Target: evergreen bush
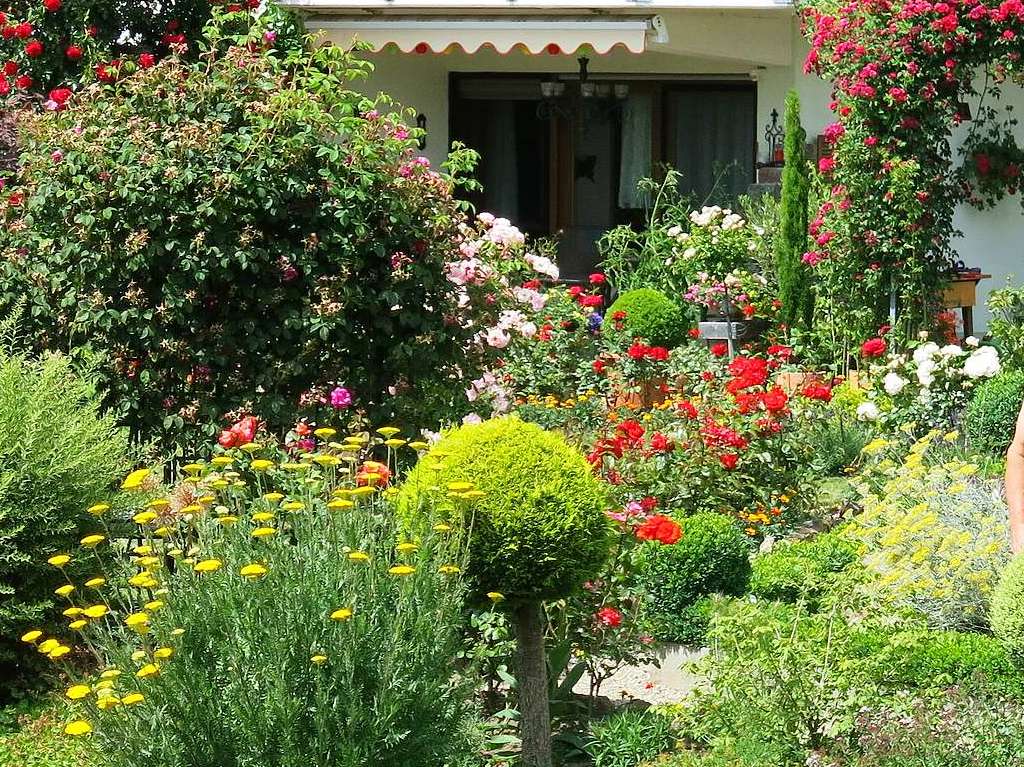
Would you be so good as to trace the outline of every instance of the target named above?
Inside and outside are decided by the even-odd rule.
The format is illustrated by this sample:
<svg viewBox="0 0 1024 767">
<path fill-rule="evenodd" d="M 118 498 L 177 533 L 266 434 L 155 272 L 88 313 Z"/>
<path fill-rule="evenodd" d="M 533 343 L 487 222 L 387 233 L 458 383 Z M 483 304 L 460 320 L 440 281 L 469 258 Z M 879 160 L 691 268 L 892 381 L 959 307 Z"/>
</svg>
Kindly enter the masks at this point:
<svg viewBox="0 0 1024 767">
<path fill-rule="evenodd" d="M 707 615 L 703 609 L 694 610 L 694 606 L 703 597 L 713 594 L 736 596 L 745 593 L 750 577 L 750 545 L 733 521 L 724 515 L 713 512 L 702 512 L 682 520 L 683 534 L 679 541 L 671 545 L 649 544 L 643 547 L 641 554 L 640 577 L 652 605 L 655 621 L 665 633 L 659 638 L 669 641 L 692 642 L 701 632 L 692 632 L 691 626 L 706 626 Z"/>
<path fill-rule="evenodd" d="M 665 294 L 650 288 L 638 288 L 624 293 L 617 298 L 608 309 L 606 316 L 614 319 L 619 312 L 624 312 L 623 329 L 622 333 L 629 338 L 641 338 L 653 345 L 669 347 L 675 346 L 683 340 L 688 329 L 685 317 L 681 308 Z M 614 333 L 613 323 L 606 323 L 607 332 Z"/>
<path fill-rule="evenodd" d="M 1015 426 L 1024 396 L 1024 370 L 1003 373 L 981 384 L 975 392 L 962 418 L 963 429 L 972 448 L 988 455 L 1000 457 L 1005 455 L 1013 438 Z"/>
<path fill-rule="evenodd" d="M 1024 662 L 1024 555 L 1016 555 L 1005 568 L 992 596 L 989 620 L 993 631 L 1005 645 L 1012 656 L 1019 662 Z"/>
<path fill-rule="evenodd" d="M 54 589 L 61 584 L 60 572 L 45 564 L 46 558 L 66 551 L 82 537 L 92 521 L 88 509 L 108 496 L 112 482 L 126 470 L 132 455 L 126 433 L 116 427 L 111 417 L 101 413 L 99 398 L 89 381 L 75 374 L 68 358 L 54 354 L 35 359 L 5 350 L 0 352 L 0 557 L 0 679 L 13 680 L 31 669 L 33 656 L 16 639 L 36 624 L 50 629 L 57 623 L 53 618 L 43 621 L 55 602 Z M 79 574 L 85 564 L 77 557 L 64 567 L 68 573 Z M 0 685 L 0 701 L 5 697 Z"/>
<path fill-rule="evenodd" d="M 761 599 L 793 603 L 804 598 L 812 608 L 817 605 L 835 576 L 848 568 L 857 561 L 856 546 L 835 533 L 824 533 L 804 541 L 778 543 L 771 551 L 755 556 L 752 562 L 750 592 Z"/>
<path fill-rule="evenodd" d="M 808 250 L 808 212 L 810 185 L 810 171 L 805 156 L 806 133 L 800 123 L 800 100 L 795 90 L 787 94 L 785 107 L 784 168 L 782 176 L 780 215 L 780 230 L 775 240 L 775 264 L 779 286 L 779 297 L 782 304 L 779 320 L 793 327 L 809 327 L 813 307 L 810 271 L 803 262 L 803 256 Z"/>
</svg>

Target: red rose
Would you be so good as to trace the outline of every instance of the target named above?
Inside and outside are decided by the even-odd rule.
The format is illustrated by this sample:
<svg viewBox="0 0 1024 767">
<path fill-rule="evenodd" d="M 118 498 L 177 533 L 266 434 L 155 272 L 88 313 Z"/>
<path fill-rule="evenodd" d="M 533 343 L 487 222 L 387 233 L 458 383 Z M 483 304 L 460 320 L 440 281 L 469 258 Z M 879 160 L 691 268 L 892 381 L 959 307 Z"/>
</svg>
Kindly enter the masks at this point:
<svg viewBox="0 0 1024 767">
<path fill-rule="evenodd" d="M 645 496 L 640 502 L 641 507 L 644 512 L 649 513 L 657 507 L 658 502 L 656 498 L 652 496 Z"/>
<path fill-rule="evenodd" d="M 595 359 L 592 364 L 593 371 L 599 375 L 603 374 L 607 365 L 605 361 L 601 359 Z"/>
<path fill-rule="evenodd" d="M 600 307 L 603 303 L 603 297 L 599 295 L 580 295 L 577 300 L 580 306 L 591 308 L 595 308 Z"/>
<path fill-rule="evenodd" d="M 731 453 L 727 453 L 719 456 L 719 460 L 723 467 L 730 471 L 736 468 L 738 461 L 738 455 Z"/>
<path fill-rule="evenodd" d="M 779 413 L 786 409 L 788 402 L 788 397 L 782 389 L 777 386 L 767 392 L 761 398 L 766 410 L 772 413 Z"/>
<path fill-rule="evenodd" d="M 387 485 L 390 479 L 391 474 L 390 470 L 386 465 L 373 461 L 367 461 L 362 464 L 357 473 L 356 480 L 358 486 L 364 486 L 369 485 L 379 487 L 383 487 Z"/>
<path fill-rule="evenodd" d="M 252 416 L 247 416 L 239 421 L 231 427 L 231 431 L 235 434 L 239 441 L 239 444 L 247 444 L 254 441 L 259 427 L 259 420 Z"/>
<path fill-rule="evenodd" d="M 875 358 L 883 356 L 887 350 L 887 344 L 885 340 L 881 338 L 874 338 L 866 341 L 862 344 L 861 351 L 862 356 L 869 358 Z"/>
<path fill-rule="evenodd" d="M 672 519 L 663 515 L 655 515 L 643 522 L 636 530 L 635 534 L 638 540 L 645 541 L 657 541 L 665 545 L 671 545 L 677 542 L 682 536 L 682 527 Z"/>
<path fill-rule="evenodd" d="M 727 344 L 723 342 L 719 342 L 711 346 L 710 351 L 712 355 L 719 358 L 724 357 L 728 354 L 728 348 Z"/>
<path fill-rule="evenodd" d="M 832 398 L 832 391 L 830 387 L 820 383 L 810 383 L 801 390 L 801 395 L 808 399 L 826 402 L 830 402 Z"/>
<path fill-rule="evenodd" d="M 677 406 L 678 411 L 689 419 L 693 420 L 698 417 L 698 412 L 696 406 L 690 401 L 684 401 Z"/>
<path fill-rule="evenodd" d="M 293 430 L 296 434 L 301 437 L 305 436 L 311 433 L 312 429 L 308 424 L 303 421 L 298 422 Z"/>
<path fill-rule="evenodd" d="M 673 445 L 672 441 L 662 433 L 656 432 L 650 437 L 650 446 L 653 451 L 661 453 L 670 451 L 672 449 Z"/>
<path fill-rule="evenodd" d="M 11 88 L 5 76 L 0 76 L 0 96 L 7 96 L 10 92 Z"/>
<path fill-rule="evenodd" d="M 591 285 L 596 285 L 606 284 L 606 276 L 602 273 L 594 273 L 589 275 L 588 279 Z"/>
<path fill-rule="evenodd" d="M 34 39 L 25 44 L 25 54 L 33 58 L 39 57 L 44 51 L 44 45 L 39 41 Z"/>
<path fill-rule="evenodd" d="M 623 618 L 621 614 L 615 607 L 605 606 L 595 612 L 595 618 L 598 624 L 607 628 L 616 628 L 620 626 Z"/>
<path fill-rule="evenodd" d="M 218 439 L 218 443 L 225 448 L 230 448 L 235 446 L 236 436 L 231 430 L 222 430 Z"/>
<path fill-rule="evenodd" d="M 793 349 L 787 346 L 775 344 L 766 349 L 768 354 L 784 360 L 789 359 L 793 354 Z"/>
<path fill-rule="evenodd" d="M 644 359 L 647 355 L 650 347 L 648 347 L 644 344 L 640 342 L 635 342 L 628 348 L 627 352 L 628 356 L 633 359 L 638 361 Z"/>
<path fill-rule="evenodd" d="M 84 52 L 82 48 L 76 45 L 70 45 L 65 49 L 65 54 L 68 59 L 74 61 L 80 60 L 84 54 Z"/>
<path fill-rule="evenodd" d="M 60 106 L 64 105 L 72 95 L 72 90 L 65 88 L 52 89 L 48 95 L 48 99 Z"/>
<path fill-rule="evenodd" d="M 575 299 L 583 293 L 583 288 L 577 285 L 573 285 L 567 291 L 570 297 Z"/>
<path fill-rule="evenodd" d="M 648 358 L 655 361 L 666 361 L 669 356 L 668 348 L 657 346 L 655 347 L 649 347 L 647 353 Z"/>
<path fill-rule="evenodd" d="M 43 0 L 43 5 L 47 12 L 55 12 L 59 11 L 62 6 L 62 0 Z"/>
</svg>

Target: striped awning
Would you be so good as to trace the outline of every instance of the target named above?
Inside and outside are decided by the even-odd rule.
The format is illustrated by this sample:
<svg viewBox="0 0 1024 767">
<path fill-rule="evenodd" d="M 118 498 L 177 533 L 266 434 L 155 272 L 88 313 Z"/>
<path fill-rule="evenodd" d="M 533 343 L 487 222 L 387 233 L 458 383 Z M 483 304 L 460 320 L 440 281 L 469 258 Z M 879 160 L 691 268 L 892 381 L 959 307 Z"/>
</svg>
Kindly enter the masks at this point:
<svg viewBox="0 0 1024 767">
<path fill-rule="evenodd" d="M 327 18 L 314 16 L 306 21 L 310 30 L 323 30 L 332 42 L 344 45 L 359 41 L 369 44 L 374 52 L 394 47 L 406 53 L 441 53 L 457 47 L 470 54 L 488 45 L 503 55 L 517 49 L 532 53 L 571 54 L 582 48 L 602 55 L 619 46 L 634 53 L 644 53 L 650 43 L 668 43 L 666 28 L 660 17 L 628 17 L 615 19 L 573 18 L 519 18 L 498 17 L 469 19 L 464 17 L 444 18 L 429 16 L 418 18 L 379 17 L 375 18 Z"/>
</svg>

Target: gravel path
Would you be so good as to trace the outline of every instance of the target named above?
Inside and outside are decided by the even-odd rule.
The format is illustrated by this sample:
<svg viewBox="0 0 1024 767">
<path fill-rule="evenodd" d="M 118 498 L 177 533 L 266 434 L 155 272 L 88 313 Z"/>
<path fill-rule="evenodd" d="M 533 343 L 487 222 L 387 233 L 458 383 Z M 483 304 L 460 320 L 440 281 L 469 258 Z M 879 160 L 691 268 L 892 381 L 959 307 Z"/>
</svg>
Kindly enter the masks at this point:
<svg viewBox="0 0 1024 767">
<path fill-rule="evenodd" d="M 650 664 L 623 667 L 602 685 L 601 695 L 613 701 L 642 701 L 652 705 L 679 702 L 700 683 L 701 678 L 686 666 L 704 655 L 707 650 L 695 650 L 679 646 L 668 646 L 661 653 L 660 668 Z M 585 695 L 588 691 L 588 682 L 585 677 L 574 688 L 575 692 Z"/>
</svg>

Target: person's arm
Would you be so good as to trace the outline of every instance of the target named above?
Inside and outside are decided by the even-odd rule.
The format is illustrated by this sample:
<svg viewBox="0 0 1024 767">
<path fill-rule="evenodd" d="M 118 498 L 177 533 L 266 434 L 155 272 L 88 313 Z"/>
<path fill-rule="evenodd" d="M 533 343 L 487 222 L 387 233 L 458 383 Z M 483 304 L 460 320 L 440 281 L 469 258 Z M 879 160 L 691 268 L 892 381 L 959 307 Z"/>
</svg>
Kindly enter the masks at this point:
<svg viewBox="0 0 1024 767">
<path fill-rule="evenodd" d="M 1009 513 L 1012 551 L 1016 554 L 1024 551 L 1024 406 L 1022 406 L 1013 441 L 1007 454 L 1007 462 L 1005 482 Z"/>
</svg>

